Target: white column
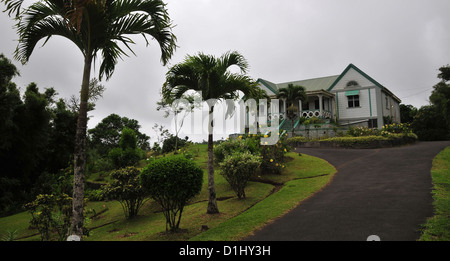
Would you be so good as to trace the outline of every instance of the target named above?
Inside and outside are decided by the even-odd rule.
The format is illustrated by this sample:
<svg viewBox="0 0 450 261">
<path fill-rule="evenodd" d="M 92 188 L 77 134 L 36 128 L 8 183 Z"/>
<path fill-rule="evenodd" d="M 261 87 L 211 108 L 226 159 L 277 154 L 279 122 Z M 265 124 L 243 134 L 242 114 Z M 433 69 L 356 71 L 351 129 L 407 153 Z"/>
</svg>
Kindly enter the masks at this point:
<svg viewBox="0 0 450 261">
<path fill-rule="evenodd" d="M 323 114 L 323 97 L 322 95 L 318 95 L 319 99 L 319 103 L 320 115 L 322 118 Z"/>
<path fill-rule="evenodd" d="M 302 115 L 302 100 L 299 100 L 299 117 L 303 116 Z"/>
</svg>

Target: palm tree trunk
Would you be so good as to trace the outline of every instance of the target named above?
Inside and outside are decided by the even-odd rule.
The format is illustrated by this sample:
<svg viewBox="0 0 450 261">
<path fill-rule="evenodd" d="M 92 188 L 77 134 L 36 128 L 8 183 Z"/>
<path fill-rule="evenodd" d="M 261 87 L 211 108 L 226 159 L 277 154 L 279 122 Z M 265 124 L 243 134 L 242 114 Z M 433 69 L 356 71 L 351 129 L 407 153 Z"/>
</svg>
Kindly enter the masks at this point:
<svg viewBox="0 0 450 261">
<path fill-rule="evenodd" d="M 78 235 L 81 239 L 83 234 L 84 210 L 84 178 L 86 162 L 86 139 L 87 119 L 89 87 L 92 57 L 86 55 L 82 81 L 79 113 L 75 140 L 74 163 L 74 173 L 73 196 L 73 204 L 72 209 L 73 213 L 72 220 L 72 235 Z"/>
<path fill-rule="evenodd" d="M 207 166 L 208 170 L 208 180 L 209 200 L 207 210 L 207 214 L 214 214 L 219 213 L 219 210 L 217 204 L 215 188 L 214 175 L 214 168 L 213 139 L 213 116 L 214 106 L 210 105 L 209 115 L 208 128 L 208 162 Z"/>
</svg>

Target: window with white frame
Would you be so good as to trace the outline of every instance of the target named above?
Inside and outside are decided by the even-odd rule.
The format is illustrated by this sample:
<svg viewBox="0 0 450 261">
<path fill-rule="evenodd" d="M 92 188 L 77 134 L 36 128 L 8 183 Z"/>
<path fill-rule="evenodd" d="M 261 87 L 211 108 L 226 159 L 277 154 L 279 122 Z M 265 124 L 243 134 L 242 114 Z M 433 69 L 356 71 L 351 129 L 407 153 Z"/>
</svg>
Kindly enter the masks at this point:
<svg viewBox="0 0 450 261">
<path fill-rule="evenodd" d="M 353 108 L 360 107 L 359 95 L 350 95 L 352 96 L 347 96 L 348 100 L 348 106 L 349 108 Z"/>
</svg>

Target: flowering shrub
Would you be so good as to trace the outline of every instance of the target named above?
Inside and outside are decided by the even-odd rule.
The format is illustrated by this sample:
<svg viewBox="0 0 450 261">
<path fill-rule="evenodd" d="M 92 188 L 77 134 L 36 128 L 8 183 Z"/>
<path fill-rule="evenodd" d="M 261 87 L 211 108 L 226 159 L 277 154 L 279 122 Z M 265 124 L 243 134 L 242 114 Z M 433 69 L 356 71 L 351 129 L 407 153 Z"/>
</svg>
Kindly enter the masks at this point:
<svg viewBox="0 0 450 261">
<path fill-rule="evenodd" d="M 369 136 L 376 136 L 380 134 L 379 130 L 365 127 L 350 127 L 347 133 L 347 135 L 354 137 Z"/>
<path fill-rule="evenodd" d="M 282 170 L 285 166 L 284 164 L 285 158 L 285 154 L 291 149 L 288 145 L 286 136 L 281 136 L 279 141 L 274 145 L 269 145 L 261 146 L 261 152 L 262 162 L 260 166 L 262 173 L 273 174 L 281 174 Z"/>
<path fill-rule="evenodd" d="M 384 125 L 382 128 L 382 135 L 387 135 L 387 133 L 401 133 L 405 134 L 412 133 L 412 129 L 410 124 L 408 123 L 404 123 L 396 124 L 398 123 L 394 123 L 392 124 Z"/>
<path fill-rule="evenodd" d="M 235 152 L 230 155 L 227 155 L 223 161 L 219 165 L 222 174 L 228 182 L 238 197 L 240 199 L 245 198 L 245 188 L 247 185 L 250 178 L 254 174 L 261 163 L 261 157 L 259 156 L 253 155 L 248 151 L 244 152 Z"/>
<path fill-rule="evenodd" d="M 253 135 L 249 136 L 239 136 L 238 138 L 223 142 L 218 145 L 214 147 L 214 159 L 216 164 L 220 164 L 224 160 L 226 156 L 230 155 L 235 152 L 249 152 L 252 154 L 260 154 L 260 148 L 259 143 L 260 137 L 257 135 Z"/>
</svg>

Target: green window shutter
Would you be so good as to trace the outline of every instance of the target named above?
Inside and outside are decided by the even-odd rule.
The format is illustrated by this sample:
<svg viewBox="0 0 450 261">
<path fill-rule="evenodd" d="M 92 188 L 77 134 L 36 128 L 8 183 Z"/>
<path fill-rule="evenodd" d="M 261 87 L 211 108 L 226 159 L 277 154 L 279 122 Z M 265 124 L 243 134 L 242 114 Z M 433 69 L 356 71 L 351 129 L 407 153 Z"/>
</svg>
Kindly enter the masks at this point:
<svg viewBox="0 0 450 261">
<path fill-rule="evenodd" d="M 352 96 L 359 95 L 359 90 L 352 90 L 350 91 L 346 91 L 345 95 L 348 96 Z"/>
</svg>

